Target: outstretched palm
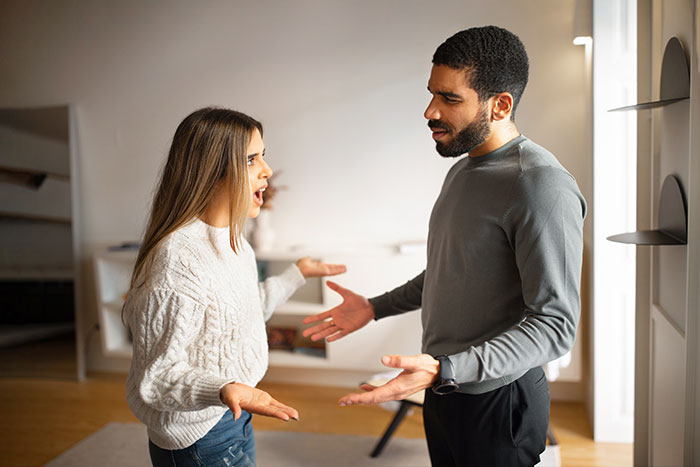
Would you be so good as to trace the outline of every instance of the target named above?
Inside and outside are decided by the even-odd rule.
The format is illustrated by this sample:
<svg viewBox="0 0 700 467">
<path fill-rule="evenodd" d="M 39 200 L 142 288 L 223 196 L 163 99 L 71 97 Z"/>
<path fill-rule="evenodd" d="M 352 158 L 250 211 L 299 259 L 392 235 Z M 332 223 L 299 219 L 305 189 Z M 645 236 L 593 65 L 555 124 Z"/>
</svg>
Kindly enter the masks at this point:
<svg viewBox="0 0 700 467">
<path fill-rule="evenodd" d="M 360 404 L 376 404 L 392 400 L 399 400 L 404 399 L 413 394 L 432 385 L 436 379 L 439 372 L 439 363 L 431 356 L 426 354 L 411 356 L 386 356 L 382 357 L 382 363 L 388 367 L 404 369 L 401 373 L 383 385 L 378 387 L 367 384 L 360 386 L 366 393 L 357 393 L 349 394 L 338 400 L 341 406 Z"/>
<path fill-rule="evenodd" d="M 343 302 L 339 305 L 327 311 L 303 319 L 304 324 L 320 323 L 305 330 L 302 335 L 316 341 L 325 338 L 330 342 L 337 340 L 363 327 L 375 317 L 373 307 L 366 298 L 340 286 L 332 281 L 326 281 L 327 286 L 342 296 Z"/>
<path fill-rule="evenodd" d="M 346 266 L 341 264 L 330 264 L 314 260 L 310 257 L 306 256 L 298 260 L 296 264 L 302 274 L 305 278 L 336 275 L 346 272 Z"/>
<path fill-rule="evenodd" d="M 229 383 L 221 389 L 221 399 L 231 410 L 234 414 L 234 419 L 236 420 L 241 416 L 241 409 L 251 413 L 282 419 L 280 420 L 298 419 L 298 412 L 293 408 L 279 402 L 264 391 L 241 383 Z"/>
</svg>

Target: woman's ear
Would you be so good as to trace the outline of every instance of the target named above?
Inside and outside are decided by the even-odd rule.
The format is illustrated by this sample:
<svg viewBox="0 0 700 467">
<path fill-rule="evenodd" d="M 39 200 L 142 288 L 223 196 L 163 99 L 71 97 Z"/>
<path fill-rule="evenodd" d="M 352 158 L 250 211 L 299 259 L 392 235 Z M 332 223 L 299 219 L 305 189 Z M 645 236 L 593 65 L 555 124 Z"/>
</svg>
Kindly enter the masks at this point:
<svg viewBox="0 0 700 467">
<path fill-rule="evenodd" d="M 492 121 L 499 121 L 509 119 L 513 108 L 513 98 L 511 94 L 507 92 L 503 92 L 496 95 L 492 97 L 494 103 L 492 110 Z"/>
</svg>

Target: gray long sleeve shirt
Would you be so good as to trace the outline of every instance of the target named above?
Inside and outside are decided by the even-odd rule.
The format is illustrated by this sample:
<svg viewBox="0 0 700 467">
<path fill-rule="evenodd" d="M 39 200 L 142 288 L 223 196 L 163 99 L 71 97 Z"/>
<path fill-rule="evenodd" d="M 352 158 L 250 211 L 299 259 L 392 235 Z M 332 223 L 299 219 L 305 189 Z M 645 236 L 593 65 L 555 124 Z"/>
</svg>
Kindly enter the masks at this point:
<svg viewBox="0 0 700 467">
<path fill-rule="evenodd" d="M 423 352 L 434 356 L 448 354 L 455 366 L 459 391 L 472 394 L 484 393 L 513 381 L 529 370 L 561 356 L 572 347 L 580 314 L 580 282 L 583 248 L 582 229 L 587 206 L 574 179 L 551 153 L 523 136 L 519 136 L 495 151 L 477 158 L 464 157 L 449 170 L 430 217 L 426 270 L 407 283 L 383 295 L 371 299 L 377 319 L 422 307 Z"/>
</svg>

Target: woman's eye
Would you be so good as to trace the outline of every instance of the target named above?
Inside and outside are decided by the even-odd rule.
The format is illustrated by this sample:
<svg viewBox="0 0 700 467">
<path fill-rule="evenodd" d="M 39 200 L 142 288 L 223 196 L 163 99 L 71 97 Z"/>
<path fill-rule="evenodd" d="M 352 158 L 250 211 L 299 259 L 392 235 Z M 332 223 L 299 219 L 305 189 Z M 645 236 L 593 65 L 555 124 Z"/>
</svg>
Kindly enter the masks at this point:
<svg viewBox="0 0 700 467">
<path fill-rule="evenodd" d="M 252 166 L 254 163 L 254 158 L 248 158 L 247 163 L 248 166 Z"/>
</svg>

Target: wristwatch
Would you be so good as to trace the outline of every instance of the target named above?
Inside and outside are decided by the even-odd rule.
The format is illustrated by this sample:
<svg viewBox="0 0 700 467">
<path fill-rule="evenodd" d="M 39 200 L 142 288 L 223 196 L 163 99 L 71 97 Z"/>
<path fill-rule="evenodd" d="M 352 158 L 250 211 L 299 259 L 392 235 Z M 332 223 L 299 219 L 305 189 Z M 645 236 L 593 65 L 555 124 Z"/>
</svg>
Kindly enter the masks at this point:
<svg viewBox="0 0 700 467">
<path fill-rule="evenodd" d="M 451 393 L 458 388 L 455 377 L 454 365 L 453 364 L 447 355 L 439 355 L 434 358 L 440 362 L 439 378 L 437 382 L 433 385 L 432 389 L 435 394 L 442 395 Z"/>
</svg>

